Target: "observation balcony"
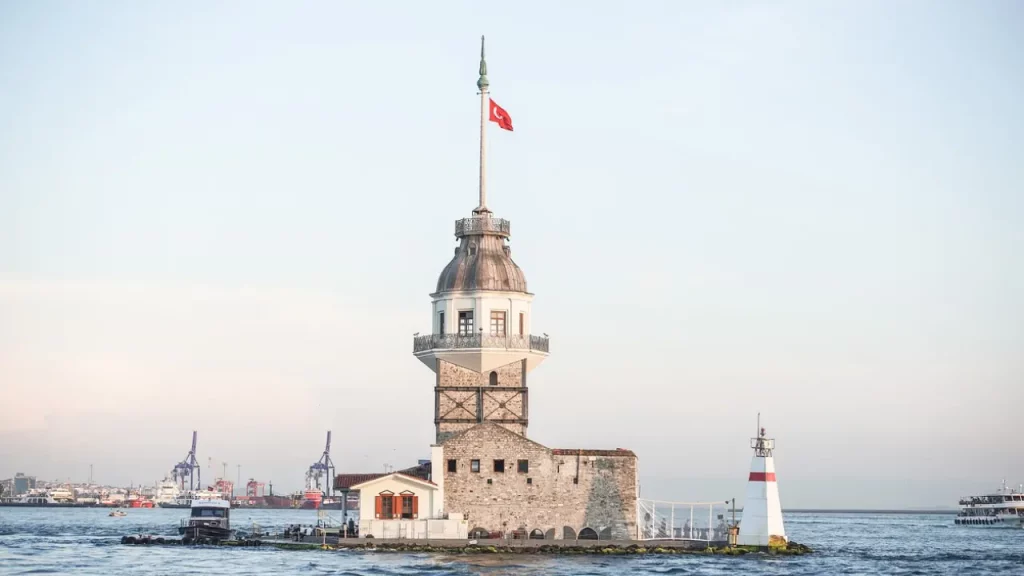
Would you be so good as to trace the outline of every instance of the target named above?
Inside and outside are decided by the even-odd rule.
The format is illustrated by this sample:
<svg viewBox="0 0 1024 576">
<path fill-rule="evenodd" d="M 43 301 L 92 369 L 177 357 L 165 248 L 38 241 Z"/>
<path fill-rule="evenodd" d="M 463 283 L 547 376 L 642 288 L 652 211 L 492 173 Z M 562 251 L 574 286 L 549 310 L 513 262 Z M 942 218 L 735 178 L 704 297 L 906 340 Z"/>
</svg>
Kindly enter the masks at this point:
<svg viewBox="0 0 1024 576">
<path fill-rule="evenodd" d="M 455 222 L 455 233 L 456 237 L 460 238 L 471 235 L 497 235 L 506 238 L 510 237 L 510 222 L 504 219 L 482 216 L 460 219 Z"/>
<path fill-rule="evenodd" d="M 530 335 L 494 335 L 482 334 L 442 334 L 414 335 L 413 354 L 431 369 L 436 369 L 438 359 L 478 372 L 485 372 L 510 363 L 525 360 L 527 370 L 531 370 L 544 360 L 549 354 L 549 337 Z"/>
<path fill-rule="evenodd" d="M 474 349 L 495 349 L 530 350 L 545 353 L 549 353 L 549 337 L 545 336 L 525 335 L 509 335 L 503 336 L 478 334 L 470 335 L 448 334 L 429 334 L 431 335 L 414 336 L 414 354 L 431 350 Z"/>
</svg>

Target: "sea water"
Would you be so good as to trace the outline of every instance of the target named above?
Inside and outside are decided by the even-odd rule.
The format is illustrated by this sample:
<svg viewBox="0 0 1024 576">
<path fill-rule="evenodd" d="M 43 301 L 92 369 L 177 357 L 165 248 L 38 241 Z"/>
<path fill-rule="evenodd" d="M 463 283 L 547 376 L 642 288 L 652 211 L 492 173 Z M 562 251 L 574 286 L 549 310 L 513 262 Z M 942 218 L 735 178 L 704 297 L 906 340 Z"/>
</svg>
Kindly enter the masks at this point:
<svg viewBox="0 0 1024 576">
<path fill-rule="evenodd" d="M 123 546 L 119 544 L 121 536 L 139 533 L 172 536 L 186 511 L 163 509 L 130 509 L 124 518 L 109 518 L 107 509 L 0 508 L 0 574 L 94 574 L 99 575 L 162 574 L 179 576 L 185 574 L 238 575 L 283 574 L 393 575 L 402 576 L 456 574 L 506 575 L 533 574 L 556 575 L 688 574 L 779 575 L 858 574 L 953 575 L 1024 574 L 1024 530 L 954 526 L 952 515 L 786 513 L 785 522 L 789 537 L 816 550 L 814 554 L 798 557 L 780 557 L 758 554 L 737 557 L 715 556 L 639 556 L 453 555 L 384 553 L 365 551 L 287 551 L 265 548 Z M 286 510 L 232 510 L 232 526 L 244 530 L 256 523 L 265 530 L 279 531 L 289 524 L 315 524 L 317 517 L 314 511 Z"/>
</svg>

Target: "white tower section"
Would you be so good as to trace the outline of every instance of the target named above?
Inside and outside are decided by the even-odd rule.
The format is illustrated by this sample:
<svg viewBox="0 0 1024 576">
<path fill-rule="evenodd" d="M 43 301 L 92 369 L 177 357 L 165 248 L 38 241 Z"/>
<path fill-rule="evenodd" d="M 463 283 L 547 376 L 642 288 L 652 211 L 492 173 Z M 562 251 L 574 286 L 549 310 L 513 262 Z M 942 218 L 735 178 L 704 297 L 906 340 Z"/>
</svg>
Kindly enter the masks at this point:
<svg viewBox="0 0 1024 576">
<path fill-rule="evenodd" d="M 431 294 L 432 333 L 428 336 L 416 336 L 414 343 L 414 355 L 436 372 L 438 359 L 478 373 L 486 373 L 514 362 L 525 361 L 527 371 L 531 370 L 548 356 L 548 337 L 531 336 L 531 306 L 534 295 L 527 292 L 525 276 L 511 258 L 511 252 L 506 243 L 510 227 L 508 220 L 493 218 L 489 214 L 456 220 L 455 235 L 460 241 L 453 258 L 440 275 L 436 291 Z"/>
<path fill-rule="evenodd" d="M 737 544 L 743 546 L 774 547 L 786 546 L 787 541 L 783 524 L 782 514 L 773 458 L 774 440 L 766 437 L 764 428 L 759 427 L 758 436 L 751 439 L 751 447 L 754 451 L 742 513 Z"/>
</svg>

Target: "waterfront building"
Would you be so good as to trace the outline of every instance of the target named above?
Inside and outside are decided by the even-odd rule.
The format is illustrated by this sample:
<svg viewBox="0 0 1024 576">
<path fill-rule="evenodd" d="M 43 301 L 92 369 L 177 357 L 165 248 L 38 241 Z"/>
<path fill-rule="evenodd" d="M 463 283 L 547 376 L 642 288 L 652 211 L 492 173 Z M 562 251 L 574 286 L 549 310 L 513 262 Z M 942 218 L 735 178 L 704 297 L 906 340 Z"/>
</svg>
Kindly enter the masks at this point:
<svg viewBox="0 0 1024 576">
<path fill-rule="evenodd" d="M 23 495 L 37 488 L 36 476 L 28 476 L 23 473 L 19 472 L 12 478 L 0 480 L 0 486 L 2 486 L 2 495 L 9 497 Z"/>
</svg>

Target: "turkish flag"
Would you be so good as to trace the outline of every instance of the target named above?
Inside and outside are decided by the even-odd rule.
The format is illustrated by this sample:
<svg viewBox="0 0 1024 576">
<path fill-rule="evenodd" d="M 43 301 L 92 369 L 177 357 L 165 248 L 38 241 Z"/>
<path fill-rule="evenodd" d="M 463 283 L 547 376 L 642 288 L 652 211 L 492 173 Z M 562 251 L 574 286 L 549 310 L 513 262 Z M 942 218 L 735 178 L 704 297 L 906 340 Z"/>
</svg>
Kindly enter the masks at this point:
<svg viewBox="0 0 1024 576">
<path fill-rule="evenodd" d="M 490 120 L 498 124 L 502 128 L 509 131 L 513 131 L 512 121 L 507 112 L 492 100 L 490 100 Z"/>
</svg>

